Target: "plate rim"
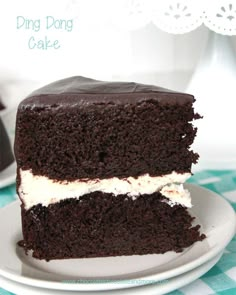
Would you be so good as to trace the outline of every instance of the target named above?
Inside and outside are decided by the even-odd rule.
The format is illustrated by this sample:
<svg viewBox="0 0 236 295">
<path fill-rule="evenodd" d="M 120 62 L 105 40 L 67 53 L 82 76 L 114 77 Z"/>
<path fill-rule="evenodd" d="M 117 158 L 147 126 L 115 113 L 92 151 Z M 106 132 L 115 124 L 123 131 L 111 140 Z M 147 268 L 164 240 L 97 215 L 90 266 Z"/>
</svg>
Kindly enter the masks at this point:
<svg viewBox="0 0 236 295">
<path fill-rule="evenodd" d="M 147 288 L 151 288 L 152 292 L 155 287 L 155 292 L 160 292 L 160 290 L 163 295 L 163 292 L 171 292 L 178 289 L 183 287 L 193 282 L 202 276 L 218 263 L 218 262 L 223 256 L 224 252 L 223 251 L 217 255 L 210 260 L 195 268 L 187 272 L 175 277 L 170 278 L 170 280 L 160 285 L 148 285 L 137 287 L 132 288 L 132 295 L 135 291 L 135 294 L 141 294 L 141 292 L 146 291 L 147 293 Z M 4 277 L 0 277 L 0 283 L 2 279 L 6 281 L 8 285 L 12 283 L 17 285 L 15 289 L 8 290 L 13 293 L 20 285 L 27 288 L 32 288 L 37 289 L 37 286 L 26 285 L 9 279 Z M 58 295 L 65 295 L 66 290 L 45 289 L 48 295 L 54 295 L 56 291 Z M 122 291 L 120 290 L 110 290 L 111 295 L 118 295 L 117 291 Z M 130 289 L 122 289 L 123 294 L 130 294 Z M 90 295 L 95 293 L 88 292 L 86 290 L 86 294 Z M 28 290 L 31 295 L 32 290 Z M 186 275 L 188 279 L 186 284 Z M 44 289 L 39 291 L 45 292 Z M 7 290 L 5 286 L 2 287 Z M 185 283 L 181 283 L 182 280 Z M 157 289 L 161 288 L 161 290 Z M 59 292 L 63 292 L 62 294 Z M 191 276 L 191 278 L 188 277 Z"/>
<path fill-rule="evenodd" d="M 9 272 L 3 270 L 0 264 L 0 275 L 14 281 L 28 285 L 44 288 L 61 290 L 74 291 L 101 291 L 127 288 L 130 287 L 135 287 L 129 285 L 122 288 L 121 284 L 115 284 L 120 286 L 111 288 L 111 284 L 104 283 L 86 284 L 87 283 L 67 284 L 56 281 L 47 281 L 44 279 L 32 278 Z M 227 245 L 231 240 L 235 233 L 236 225 L 236 218 L 232 221 L 231 230 L 229 235 L 227 239 L 222 243 L 210 249 L 210 251 L 195 259 L 181 266 L 165 271 L 161 273 L 141 276 L 137 276 L 136 279 L 154 280 L 158 281 L 171 278 L 187 272 L 205 263 L 210 260 L 222 251 Z M 231 212 L 235 217 L 235 212 L 230 203 L 218 194 L 217 193 L 198 185 L 192 184 L 187 184 L 187 187 L 191 188 L 192 187 L 202 190 L 202 192 L 213 194 L 216 199 L 221 200 L 224 204 Z M 9 210 L 9 207 L 15 206 L 21 202 L 17 200 L 0 209 L 3 210 Z M 184 271 L 180 270 L 184 267 Z"/>
</svg>

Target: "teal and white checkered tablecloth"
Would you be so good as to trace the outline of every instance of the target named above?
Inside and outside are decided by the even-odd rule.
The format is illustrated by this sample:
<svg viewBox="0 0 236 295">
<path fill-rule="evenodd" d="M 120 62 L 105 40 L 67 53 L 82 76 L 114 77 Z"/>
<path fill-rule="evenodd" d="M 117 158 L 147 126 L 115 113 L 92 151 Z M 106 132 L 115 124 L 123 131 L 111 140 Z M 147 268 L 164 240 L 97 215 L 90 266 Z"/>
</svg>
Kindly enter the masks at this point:
<svg viewBox="0 0 236 295">
<path fill-rule="evenodd" d="M 221 259 L 213 268 L 200 278 L 194 282 L 178 290 L 168 293 L 171 295 L 211 295 L 215 294 L 224 295 L 236 295 L 236 235 L 228 246 L 227 246 Z M 213 171 L 207 170 L 196 173 L 189 181 L 190 183 L 194 183 L 214 191 L 230 202 L 236 212 L 236 171 Z M 0 207 L 3 207 L 16 199 L 15 192 L 15 185 L 10 186 L 0 190 Z M 10 295 L 12 293 L 0 288 L 0 295 Z"/>
</svg>

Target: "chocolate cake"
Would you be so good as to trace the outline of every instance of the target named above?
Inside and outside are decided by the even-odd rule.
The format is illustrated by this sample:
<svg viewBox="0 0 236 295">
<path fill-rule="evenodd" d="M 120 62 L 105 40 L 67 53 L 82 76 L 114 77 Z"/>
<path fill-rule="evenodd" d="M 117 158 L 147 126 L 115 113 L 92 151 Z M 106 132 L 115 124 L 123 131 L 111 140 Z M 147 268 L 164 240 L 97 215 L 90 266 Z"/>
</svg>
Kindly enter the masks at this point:
<svg viewBox="0 0 236 295">
<path fill-rule="evenodd" d="M 5 109 L 5 107 L 0 98 L 0 111 Z"/>
<path fill-rule="evenodd" d="M 10 165 L 14 160 L 14 158 L 12 150 L 8 136 L 6 130 L 2 121 L 0 117 L 0 172 L 2 171 Z M 4 110 L 5 108 L 3 104 L 0 99 L 0 111 Z"/>
<path fill-rule="evenodd" d="M 27 251 L 32 249 L 34 257 L 49 260 L 53 259 L 163 253 L 170 251 L 180 251 L 205 237 L 199 230 L 200 226 L 192 226 L 193 217 L 189 215 L 188 208 L 192 206 L 189 192 L 183 187 L 183 183 L 191 176 L 191 164 L 197 162 L 198 155 L 189 149 L 196 134 L 196 129 L 192 125 L 191 121 L 200 117 L 193 109 L 194 96 L 188 94 L 178 93 L 155 86 L 123 82 L 104 82 L 81 77 L 71 77 L 48 85 L 32 93 L 18 106 L 15 143 L 15 153 L 17 164 L 17 191 L 21 201 L 23 241 L 20 243 Z"/>
</svg>

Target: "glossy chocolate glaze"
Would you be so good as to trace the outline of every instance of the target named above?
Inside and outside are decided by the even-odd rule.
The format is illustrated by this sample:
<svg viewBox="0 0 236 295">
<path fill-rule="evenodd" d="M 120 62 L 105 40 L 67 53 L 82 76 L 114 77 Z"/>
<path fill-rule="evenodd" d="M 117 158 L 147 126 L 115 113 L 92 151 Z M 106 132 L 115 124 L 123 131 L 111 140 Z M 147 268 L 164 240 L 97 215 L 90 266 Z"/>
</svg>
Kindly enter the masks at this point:
<svg viewBox="0 0 236 295">
<path fill-rule="evenodd" d="M 56 107 L 61 106 L 78 106 L 85 107 L 92 104 L 135 104 L 153 100 L 158 102 L 163 105 L 169 104 L 170 105 L 176 104 L 181 105 L 194 101 L 194 97 L 188 94 L 173 92 L 173 91 L 156 86 L 143 84 L 132 82 L 105 82 L 91 79 L 79 76 L 75 76 L 54 82 L 35 91 L 26 98 L 19 106 L 23 108 L 29 106 L 29 107 L 52 106 Z"/>
</svg>

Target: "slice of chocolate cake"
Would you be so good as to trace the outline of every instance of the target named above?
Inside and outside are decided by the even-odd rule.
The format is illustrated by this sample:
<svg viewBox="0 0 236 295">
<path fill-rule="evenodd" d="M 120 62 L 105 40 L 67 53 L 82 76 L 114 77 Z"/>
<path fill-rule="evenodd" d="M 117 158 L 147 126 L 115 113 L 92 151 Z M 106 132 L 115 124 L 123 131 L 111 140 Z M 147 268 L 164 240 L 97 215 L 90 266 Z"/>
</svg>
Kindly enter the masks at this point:
<svg viewBox="0 0 236 295">
<path fill-rule="evenodd" d="M 197 161 L 198 155 L 189 149 L 197 130 L 192 126 L 191 121 L 200 117 L 193 111 L 194 96 L 174 92 L 154 86 L 123 82 L 103 82 L 81 77 L 73 77 L 53 83 L 34 92 L 19 105 L 16 126 L 15 153 L 18 167 L 17 174 L 17 191 L 22 203 L 22 215 L 23 245 L 26 251 L 32 249 L 34 257 L 46 260 L 64 258 L 93 257 L 141 254 L 162 253 L 172 250 L 178 252 L 205 237 L 199 233 L 199 226 L 192 227 L 193 218 L 189 214 L 187 208 L 192 206 L 189 192 L 182 185 L 191 175 L 191 165 Z"/>
<path fill-rule="evenodd" d="M 0 111 L 4 110 L 5 108 L 4 104 L 2 102 L 0 98 Z"/>
<path fill-rule="evenodd" d="M 2 171 L 10 165 L 14 160 L 12 149 L 9 138 L 4 125 L 0 116 L 0 172 Z M 5 107 L 1 101 L 0 99 L 0 112 L 6 109 L 5 108 Z"/>
</svg>

